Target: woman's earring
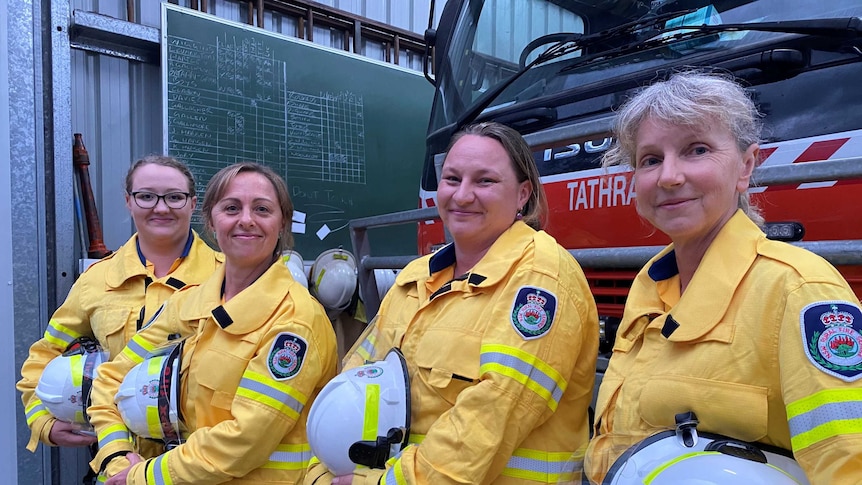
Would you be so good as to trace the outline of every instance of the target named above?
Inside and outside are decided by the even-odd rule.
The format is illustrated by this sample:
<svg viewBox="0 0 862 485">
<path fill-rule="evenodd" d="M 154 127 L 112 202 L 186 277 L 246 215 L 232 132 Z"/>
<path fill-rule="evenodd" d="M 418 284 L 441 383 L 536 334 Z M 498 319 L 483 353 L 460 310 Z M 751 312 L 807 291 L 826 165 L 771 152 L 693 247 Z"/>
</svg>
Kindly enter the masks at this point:
<svg viewBox="0 0 862 485">
<path fill-rule="evenodd" d="M 523 215 L 520 209 L 519 209 L 516 215 L 516 220 L 522 220 L 523 216 Z"/>
</svg>

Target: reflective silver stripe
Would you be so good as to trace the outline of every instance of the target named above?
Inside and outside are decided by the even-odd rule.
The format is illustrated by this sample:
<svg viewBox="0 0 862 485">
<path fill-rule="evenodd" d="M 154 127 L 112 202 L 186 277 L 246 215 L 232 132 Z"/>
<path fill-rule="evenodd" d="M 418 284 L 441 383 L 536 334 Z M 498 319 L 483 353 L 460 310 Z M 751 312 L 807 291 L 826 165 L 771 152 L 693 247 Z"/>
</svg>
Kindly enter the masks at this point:
<svg viewBox="0 0 862 485">
<path fill-rule="evenodd" d="M 360 347 L 361 348 L 367 352 L 369 356 L 374 356 L 375 354 L 375 345 L 371 342 L 370 335 L 368 339 L 367 337 L 362 343 Z"/>
<path fill-rule="evenodd" d="M 165 477 L 165 472 L 167 472 L 167 453 L 160 455 L 152 462 L 150 469 L 154 480 L 155 485 L 167 485 L 172 484 L 169 475 Z"/>
<path fill-rule="evenodd" d="M 392 464 L 382 478 L 382 483 L 385 485 L 401 485 L 406 484 L 406 480 L 402 475 L 402 480 L 398 481 L 398 474 L 402 471 L 400 459 L 405 450 L 411 447 L 415 447 L 419 445 L 410 445 L 407 447 L 403 448 L 393 457 L 387 461 Z"/>
<path fill-rule="evenodd" d="M 398 483 L 396 479 L 394 471 L 394 467 L 390 467 L 387 471 L 383 478 L 382 483 L 385 485 L 397 485 Z"/>
<path fill-rule="evenodd" d="M 844 402 L 838 402 L 826 403 L 819 406 L 810 411 L 803 413 L 788 420 L 791 436 L 796 436 L 833 421 L 850 420 L 857 420 L 862 419 L 862 402 L 858 401 L 846 401 Z"/>
<path fill-rule="evenodd" d="M 278 389 L 244 376 L 241 380 L 239 387 L 244 388 L 248 390 L 271 398 L 285 405 L 297 413 L 301 412 L 304 406 L 304 404 L 288 394 Z"/>
<path fill-rule="evenodd" d="M 142 344 L 137 341 L 136 336 L 131 339 L 127 344 L 126 350 L 129 353 L 134 354 L 134 356 L 139 358 L 137 360 L 133 359 L 131 355 L 127 355 L 129 358 L 138 363 L 142 362 L 147 356 L 149 352 Z"/>
<path fill-rule="evenodd" d="M 31 425 L 31 421 L 37 414 L 46 413 L 50 413 L 47 407 L 40 401 L 38 403 L 25 413 L 27 423 Z"/>
<path fill-rule="evenodd" d="M 482 352 L 480 360 L 480 365 L 484 365 L 490 363 L 495 363 L 515 370 L 519 372 L 548 391 L 554 400 L 559 404 L 563 391 L 551 377 L 532 365 L 516 357 L 506 354 L 498 352 Z"/>
<path fill-rule="evenodd" d="M 53 322 L 49 322 L 45 332 L 45 337 L 48 339 L 53 338 L 64 342 L 67 344 L 69 344 L 77 337 L 69 334 L 63 331 L 58 324 L 56 324 Z"/>
<path fill-rule="evenodd" d="M 523 478 L 531 477 L 535 481 L 543 483 L 556 484 L 562 479 L 568 479 L 576 470 L 580 470 L 583 462 L 571 460 L 552 461 L 520 456 L 512 456 L 508 462 L 503 474 L 508 475 L 514 470 L 528 473 L 517 475 Z"/>
<path fill-rule="evenodd" d="M 129 432 L 123 431 L 115 431 L 105 436 L 101 439 L 99 439 L 99 447 L 102 448 L 108 445 L 113 442 L 120 441 L 127 443 L 131 440 L 131 436 Z"/>
<path fill-rule="evenodd" d="M 312 451 L 310 449 L 298 452 L 282 451 L 276 451 L 271 454 L 269 458 L 269 462 L 299 464 L 306 465 L 310 462 L 312 455 Z"/>
</svg>

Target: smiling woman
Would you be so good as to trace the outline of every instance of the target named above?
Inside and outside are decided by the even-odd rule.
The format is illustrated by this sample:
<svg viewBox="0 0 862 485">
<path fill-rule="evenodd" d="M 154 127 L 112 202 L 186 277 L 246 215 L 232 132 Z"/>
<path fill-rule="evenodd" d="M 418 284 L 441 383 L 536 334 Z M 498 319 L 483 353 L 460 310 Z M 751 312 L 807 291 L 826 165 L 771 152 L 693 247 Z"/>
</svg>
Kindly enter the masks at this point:
<svg viewBox="0 0 862 485">
<path fill-rule="evenodd" d="M 758 225 L 763 220 L 748 199 L 749 178 L 759 159 L 759 116 L 746 91 L 731 78 L 695 71 L 678 73 L 643 90 L 620 109 L 615 132 L 619 143 L 605 154 L 605 163 L 633 166 L 638 213 L 673 242 L 645 265 L 632 284 L 609 363 L 597 397 L 595 432 L 584 463 L 591 483 L 642 483 L 648 475 L 658 483 L 665 469 L 698 451 L 687 445 L 665 463 L 642 459 L 638 451 L 672 430 L 694 425 L 726 443 L 744 443 L 750 456 L 767 453 L 782 455 L 777 466 L 800 483 L 829 484 L 862 484 L 862 413 L 859 380 L 862 376 L 862 351 L 858 344 L 851 352 L 839 345 L 849 337 L 862 342 L 862 311 L 849 285 L 829 263 L 806 250 L 781 242 L 768 240 Z M 759 475 L 744 475 L 749 461 L 730 454 L 724 468 L 740 472 L 737 480 L 746 483 L 775 483 Z M 716 484 L 707 470 L 689 469 L 687 478 Z"/>
<path fill-rule="evenodd" d="M 92 465 L 107 472 L 109 485 L 127 483 L 299 483 L 311 456 L 305 433 L 307 410 L 324 383 L 336 373 L 335 333 L 322 307 L 292 275 L 279 256 L 290 243 L 290 224 L 293 209 L 284 180 L 267 167 L 252 163 L 240 163 L 222 169 L 209 182 L 203 202 L 203 219 L 208 230 L 214 231 L 226 263 L 201 285 L 181 292 L 164 304 L 163 310 L 136 335 L 114 363 L 101 367 L 94 388 L 91 421 L 99 434 L 100 451 Z M 135 388 L 122 383 L 138 373 L 129 371 L 138 365 L 150 367 L 166 354 L 159 350 L 173 345 L 182 340 L 175 367 L 182 370 L 181 389 L 168 398 L 183 419 L 177 424 L 155 408 L 149 395 L 125 396 L 151 410 L 134 416 L 147 416 L 147 423 L 134 422 L 128 413 L 123 414 L 114 399 L 118 389 Z M 144 431 L 165 429 L 166 453 L 146 462 L 132 452 L 128 438 L 132 430 Z"/>
<path fill-rule="evenodd" d="M 443 164 L 438 196 L 440 215 L 454 242 L 433 254 L 417 259 L 401 271 L 383 301 L 375 319 L 348 355 L 345 371 L 371 360 L 381 360 L 394 346 L 402 350 L 410 380 L 410 423 L 399 454 L 377 469 L 357 466 L 353 473 L 335 477 L 326 469 L 333 463 L 311 466 L 305 484 L 345 483 L 492 484 L 555 483 L 578 475 L 588 436 L 588 408 L 592 395 L 598 340 L 596 308 L 581 268 L 566 250 L 541 229 L 547 212 L 544 192 L 529 147 L 517 131 L 495 122 L 471 126 L 454 136 Z M 337 404 L 366 410 L 357 420 L 377 419 L 379 407 L 361 402 Z M 367 463 L 352 453 L 338 463 Z M 351 449 L 352 442 L 332 444 L 337 449 Z M 364 436 L 385 444 L 388 436 Z M 334 393 L 321 398 L 322 405 Z M 344 474 L 345 467 L 332 467 Z"/>
<path fill-rule="evenodd" d="M 290 226 L 293 215 L 293 205 L 282 178 L 265 167 L 249 164 L 238 164 L 220 171 L 211 179 L 202 209 L 205 226 L 214 232 L 219 248 L 225 253 L 226 261 L 225 296 L 229 298 L 242 290 L 262 274 L 284 250 L 292 245 Z"/>
<path fill-rule="evenodd" d="M 165 300 L 186 285 L 198 284 L 210 276 L 220 263 L 221 257 L 206 245 L 190 227 L 190 218 L 196 204 L 195 181 L 185 165 L 173 157 L 153 155 L 137 160 L 129 169 L 125 179 L 125 202 L 138 231 L 121 247 L 109 256 L 90 266 L 76 281 L 66 299 L 51 317 L 43 338 L 34 343 L 21 371 L 23 377 L 18 383 L 32 436 L 27 448 L 34 452 L 39 441 L 47 445 L 80 446 L 91 444 L 96 439 L 80 432 L 82 424 L 73 424 L 55 419 L 35 392 L 38 381 L 43 377 L 47 364 L 82 339 L 92 339 L 114 359 L 142 324 L 153 316 Z M 81 375 L 73 376 L 68 373 L 60 378 L 68 381 L 73 392 L 65 398 L 66 402 L 81 395 L 82 384 Z M 146 457 L 156 456 L 162 448 L 143 440 L 134 444 L 135 449 Z M 83 417 L 86 409 L 81 405 L 78 413 Z"/>
</svg>

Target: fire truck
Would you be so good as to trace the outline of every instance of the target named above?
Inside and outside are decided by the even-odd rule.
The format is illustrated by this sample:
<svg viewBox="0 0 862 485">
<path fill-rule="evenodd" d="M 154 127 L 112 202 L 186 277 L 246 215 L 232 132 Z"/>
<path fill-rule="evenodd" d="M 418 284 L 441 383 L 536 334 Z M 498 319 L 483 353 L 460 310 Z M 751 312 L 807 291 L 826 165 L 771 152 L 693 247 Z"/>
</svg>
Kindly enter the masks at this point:
<svg viewBox="0 0 862 485">
<path fill-rule="evenodd" d="M 434 210 L 439 170 L 450 136 L 468 123 L 493 120 L 516 128 L 530 144 L 552 209 L 546 230 L 575 255 L 584 267 L 603 321 L 610 329 L 621 315 L 629 286 L 642 264 L 670 241 L 636 214 L 631 173 L 625 169 L 601 169 L 601 154 L 611 146 L 615 110 L 639 88 L 681 69 L 697 67 L 731 74 L 747 88 L 763 116 L 762 162 L 751 189 L 756 203 L 765 211 L 767 236 L 809 247 L 836 264 L 858 295 L 862 296 L 862 102 L 862 4 L 856 0 L 654 0 L 448 0 L 442 10 L 438 25 L 427 30 L 426 76 L 435 86 L 420 193 L 418 244 L 423 255 L 446 243 L 440 219 L 419 219 Z M 373 267 L 385 267 L 383 259 L 370 259 Z"/>
<path fill-rule="evenodd" d="M 670 241 L 636 214 L 631 173 L 624 168 L 601 169 L 600 157 L 613 143 L 612 130 L 616 108 L 641 88 L 676 71 L 696 67 L 731 74 L 748 89 L 763 117 L 762 165 L 754 172 L 753 199 L 764 211 L 766 235 L 811 249 L 834 263 L 862 298 L 862 89 L 857 88 L 862 71 L 862 4 L 855 0 L 713 0 L 447 0 L 436 25 L 428 21 L 425 75 L 436 86 L 419 195 L 419 210 L 351 221 L 353 245 L 360 263 L 360 287 L 381 286 L 377 269 L 402 267 L 411 258 L 372 256 L 366 229 L 418 220 L 418 252 L 425 255 L 447 242 L 443 226 L 434 216 L 438 175 L 450 136 L 469 123 L 492 120 L 517 128 L 531 146 L 549 200 L 550 216 L 546 230 L 574 254 L 585 270 L 600 313 L 606 344 L 613 341 L 613 328 L 621 316 L 630 283 L 644 263 Z M 372 315 L 380 299 L 370 290 L 364 296 Z"/>
</svg>

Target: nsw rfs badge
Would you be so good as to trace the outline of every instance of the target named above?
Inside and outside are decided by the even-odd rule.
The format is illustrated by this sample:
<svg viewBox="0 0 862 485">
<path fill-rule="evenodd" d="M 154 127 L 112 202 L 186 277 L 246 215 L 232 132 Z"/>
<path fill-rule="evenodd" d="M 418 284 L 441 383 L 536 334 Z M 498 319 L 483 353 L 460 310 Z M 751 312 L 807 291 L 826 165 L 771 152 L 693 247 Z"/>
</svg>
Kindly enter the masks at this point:
<svg viewBox="0 0 862 485">
<path fill-rule="evenodd" d="M 556 296 L 544 289 L 530 286 L 525 286 L 520 288 L 514 300 L 511 315 L 511 321 L 515 329 L 523 338 L 528 340 L 540 337 L 549 331 L 553 323 L 557 302 Z"/>
<path fill-rule="evenodd" d="M 800 316 L 805 352 L 810 361 L 822 371 L 845 381 L 852 382 L 862 377 L 862 317 L 862 312 L 857 305 L 844 301 L 821 302 L 807 305 L 801 312 Z"/>
<path fill-rule="evenodd" d="M 307 343 L 303 338 L 291 333 L 281 333 L 276 338 L 271 348 L 268 358 L 268 367 L 273 377 L 278 380 L 285 380 L 290 379 L 297 375 L 301 369 L 306 355 L 307 347 Z"/>
</svg>

